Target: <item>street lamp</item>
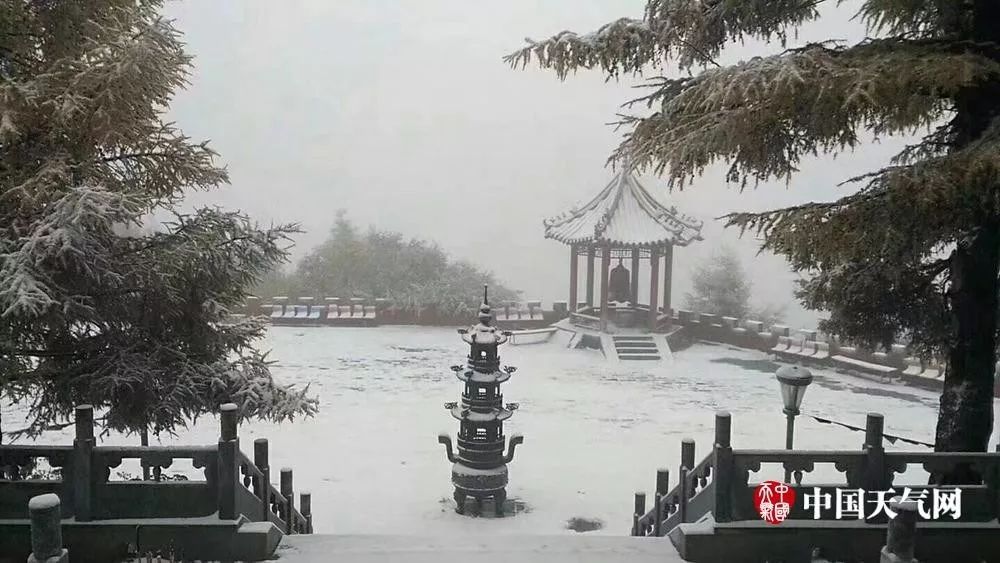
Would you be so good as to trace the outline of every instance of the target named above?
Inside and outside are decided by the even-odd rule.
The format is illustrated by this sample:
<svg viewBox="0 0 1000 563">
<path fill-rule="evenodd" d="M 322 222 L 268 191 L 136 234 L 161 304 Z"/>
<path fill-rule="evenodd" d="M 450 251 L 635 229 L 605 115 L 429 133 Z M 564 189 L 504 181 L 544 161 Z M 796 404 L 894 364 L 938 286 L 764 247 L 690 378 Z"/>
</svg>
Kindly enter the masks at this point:
<svg viewBox="0 0 1000 563">
<path fill-rule="evenodd" d="M 800 408 L 807 386 L 812 382 L 813 376 L 807 369 L 797 366 L 785 366 L 777 370 L 776 375 L 779 384 L 787 422 L 786 433 L 786 450 L 793 450 L 794 419 L 800 412 Z M 786 469 L 785 474 L 785 483 L 791 482 L 791 472 Z"/>
</svg>

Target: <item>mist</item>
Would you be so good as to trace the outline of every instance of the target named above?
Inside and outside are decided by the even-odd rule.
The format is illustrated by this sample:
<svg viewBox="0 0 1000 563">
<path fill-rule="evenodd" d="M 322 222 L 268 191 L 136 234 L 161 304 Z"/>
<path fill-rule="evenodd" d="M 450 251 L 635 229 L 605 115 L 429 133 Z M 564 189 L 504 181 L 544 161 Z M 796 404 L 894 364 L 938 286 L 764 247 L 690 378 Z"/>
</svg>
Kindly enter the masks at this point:
<svg viewBox="0 0 1000 563">
<path fill-rule="evenodd" d="M 192 195 L 185 204 L 239 208 L 263 223 L 298 222 L 305 232 L 297 237 L 293 261 L 326 238 L 338 209 L 344 208 L 352 221 L 438 242 L 453 258 L 466 259 L 490 270 L 528 299 L 565 300 L 568 295 L 569 248 L 543 238 L 542 221 L 590 199 L 612 178 L 606 160 L 622 135 L 610 125 L 624 102 L 639 95 L 640 77 L 607 82 L 599 71 L 580 73 L 561 83 L 552 71 L 510 69 L 501 59 L 529 37 L 540 39 L 567 28 L 585 33 L 622 16 L 641 17 L 644 1 L 551 0 L 544 2 L 469 3 L 456 0 L 384 1 L 360 0 L 299 0 L 280 2 L 245 0 L 238 2 L 173 2 L 167 7 L 196 61 L 189 88 L 177 96 L 170 115 L 194 140 L 208 139 L 229 169 L 232 185 L 215 192 Z M 714 220 L 730 211 L 763 210 L 814 201 L 830 201 L 858 189 L 838 182 L 884 165 L 907 141 L 893 138 L 864 147 L 855 153 L 806 161 L 792 181 L 763 184 L 742 192 L 724 182 L 725 164 L 716 165 L 684 191 L 669 192 L 663 180 L 645 175 L 640 181 L 660 200 L 705 221 L 703 242 L 675 251 L 674 307 L 682 306 L 692 267 L 724 244 L 736 248 L 752 281 L 754 305 L 788 304 L 787 323 L 813 327 L 819 315 L 801 308 L 792 296 L 796 277 L 781 257 L 758 253 L 760 242 Z M 832 37 L 858 41 L 866 34 L 849 1 L 787 41 L 789 47 Z M 720 65 L 781 51 L 780 43 L 732 45 L 719 59 Z"/>
</svg>

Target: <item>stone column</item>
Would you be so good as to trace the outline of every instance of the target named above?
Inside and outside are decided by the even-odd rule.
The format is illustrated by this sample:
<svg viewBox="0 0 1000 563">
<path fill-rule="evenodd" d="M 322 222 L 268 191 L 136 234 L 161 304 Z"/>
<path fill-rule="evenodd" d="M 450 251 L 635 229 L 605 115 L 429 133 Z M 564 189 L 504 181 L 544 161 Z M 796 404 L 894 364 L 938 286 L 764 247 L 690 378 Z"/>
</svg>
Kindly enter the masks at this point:
<svg viewBox="0 0 1000 563">
<path fill-rule="evenodd" d="M 909 563 L 914 562 L 914 550 L 918 510 L 917 501 L 908 499 L 904 501 L 902 497 L 897 496 L 890 501 L 890 509 L 897 515 L 888 522 L 886 544 L 882 549 L 880 555 L 880 563 Z"/>
<path fill-rule="evenodd" d="M 586 295 L 586 302 L 588 307 L 594 307 L 594 291 L 595 249 L 594 245 L 590 245 L 588 248 L 587 264 Z"/>
<path fill-rule="evenodd" d="M 33 497 L 29 500 L 28 507 L 29 512 L 31 545 L 32 552 L 27 559 L 27 563 L 68 563 L 68 551 L 63 548 L 61 530 L 61 520 L 60 499 L 56 494 L 50 493 Z"/>
<path fill-rule="evenodd" d="M 657 309 L 658 305 L 658 301 L 657 297 L 659 292 L 659 250 L 653 247 L 650 251 L 650 295 L 648 327 L 650 332 L 655 331 L 658 313 Z"/>
<path fill-rule="evenodd" d="M 608 280 L 610 268 L 611 254 L 611 249 L 609 245 L 602 246 L 601 277 L 600 321 L 602 332 L 606 331 L 609 317 L 608 303 L 609 297 L 609 287 Z"/>
<path fill-rule="evenodd" d="M 641 248 L 635 247 L 632 252 L 631 285 L 630 289 L 633 307 L 638 303 L 639 275 Z"/>
<path fill-rule="evenodd" d="M 664 249 L 664 269 L 663 292 L 663 301 L 662 306 L 665 314 L 669 314 L 672 307 L 672 275 L 673 253 L 673 244 L 667 244 Z"/>
<path fill-rule="evenodd" d="M 569 301 L 569 309 L 571 312 L 575 312 L 577 307 L 578 299 L 578 249 L 576 245 L 571 245 L 570 276 Z"/>
</svg>

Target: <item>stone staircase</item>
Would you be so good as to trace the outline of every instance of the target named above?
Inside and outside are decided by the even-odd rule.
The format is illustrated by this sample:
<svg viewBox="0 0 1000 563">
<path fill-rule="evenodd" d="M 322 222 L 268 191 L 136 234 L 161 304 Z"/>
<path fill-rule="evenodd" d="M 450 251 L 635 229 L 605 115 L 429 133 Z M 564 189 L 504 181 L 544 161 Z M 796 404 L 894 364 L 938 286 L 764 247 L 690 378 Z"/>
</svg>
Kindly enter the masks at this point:
<svg viewBox="0 0 1000 563">
<path fill-rule="evenodd" d="M 493 534 L 485 532 L 481 534 L 457 533 L 449 537 L 407 536 L 388 536 L 296 535 L 286 536 L 276 552 L 277 558 L 288 563 L 458 563 L 509 563 L 513 561 L 520 563 L 684 563 L 668 538 L 641 538 L 635 537 L 579 535 L 544 536 Z"/>
<path fill-rule="evenodd" d="M 653 336 L 645 335 L 624 335 L 620 336 L 613 336 L 612 339 L 616 355 L 620 361 L 661 361 L 663 358 L 656 342 Z"/>
</svg>

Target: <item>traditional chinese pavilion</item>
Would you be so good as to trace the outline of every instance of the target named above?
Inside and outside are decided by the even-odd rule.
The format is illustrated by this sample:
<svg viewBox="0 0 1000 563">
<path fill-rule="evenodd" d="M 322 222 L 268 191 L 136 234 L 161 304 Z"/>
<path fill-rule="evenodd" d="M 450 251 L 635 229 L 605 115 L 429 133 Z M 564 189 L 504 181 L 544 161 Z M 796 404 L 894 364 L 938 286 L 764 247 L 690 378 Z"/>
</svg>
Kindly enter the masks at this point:
<svg viewBox="0 0 1000 563">
<path fill-rule="evenodd" d="M 546 238 L 557 240 L 571 247 L 569 300 L 572 323 L 593 327 L 607 333 L 610 322 L 617 327 L 644 327 L 654 333 L 669 323 L 671 306 L 671 290 L 674 246 L 684 247 L 701 239 L 702 222 L 679 212 L 674 206 L 666 207 L 649 194 L 633 174 L 630 167 L 624 166 L 604 189 L 585 205 L 544 222 Z M 639 303 L 640 264 L 645 261 L 649 266 L 649 303 Z M 579 259 L 582 255 L 586 262 L 585 300 L 578 300 Z M 600 260 L 600 299 L 595 302 L 595 264 Z M 660 281 L 661 256 L 663 264 L 662 285 Z"/>
<path fill-rule="evenodd" d="M 510 332 L 499 332 L 492 324 L 492 315 L 485 290 L 484 299 L 479 312 L 479 323 L 469 329 L 460 329 L 461 338 L 471 347 L 466 366 L 455 366 L 451 368 L 465 385 L 461 400 L 444 405 L 461 424 L 457 440 L 458 454 L 454 453 L 450 436 L 446 434 L 439 435 L 438 441 L 445 445 L 448 459 L 452 464 L 452 479 L 457 512 L 464 513 L 467 499 L 471 497 L 476 501 L 477 511 L 481 512 L 484 500 L 493 499 L 495 515 L 503 516 L 508 478 L 507 464 L 512 461 L 516 445 L 523 443 L 523 436 L 511 435 L 508 452 L 504 454 L 505 439 L 503 424 L 519 406 L 515 403 L 504 405 L 500 385 L 508 380 L 516 369 L 510 366 L 500 367 L 498 346 L 507 342 Z"/>
</svg>

